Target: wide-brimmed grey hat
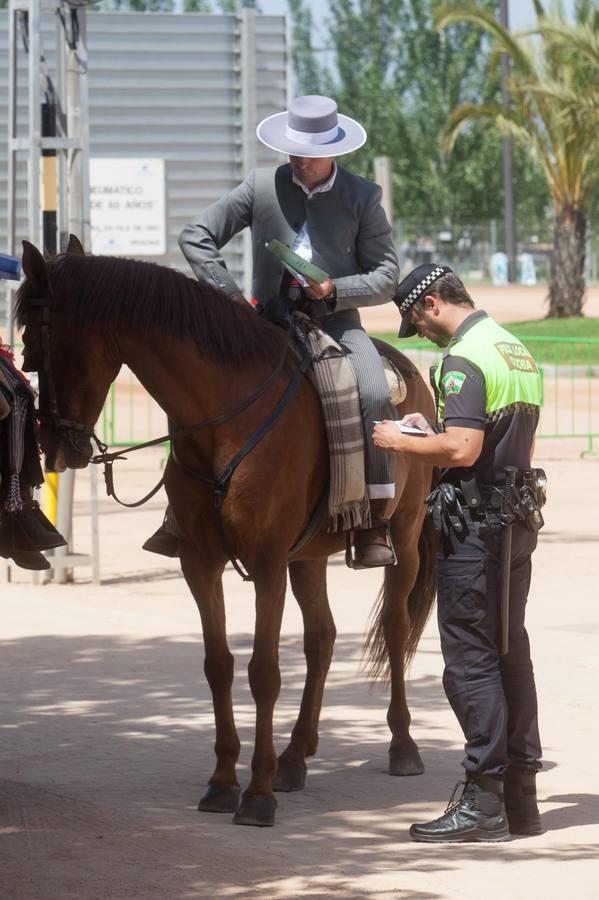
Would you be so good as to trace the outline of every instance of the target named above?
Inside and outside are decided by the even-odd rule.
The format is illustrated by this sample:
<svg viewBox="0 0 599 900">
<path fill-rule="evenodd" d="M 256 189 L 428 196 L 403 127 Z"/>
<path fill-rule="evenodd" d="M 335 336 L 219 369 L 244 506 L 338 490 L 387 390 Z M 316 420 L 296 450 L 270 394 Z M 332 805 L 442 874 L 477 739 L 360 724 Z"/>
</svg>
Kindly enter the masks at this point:
<svg viewBox="0 0 599 900">
<path fill-rule="evenodd" d="M 259 140 L 268 147 L 284 154 L 303 157 L 333 157 L 348 153 L 361 147 L 367 139 L 366 130 L 356 121 L 337 112 L 337 105 L 333 99 L 318 95 L 307 95 L 296 98 L 290 102 L 288 111 L 269 116 L 260 122 L 256 131 Z"/>
</svg>

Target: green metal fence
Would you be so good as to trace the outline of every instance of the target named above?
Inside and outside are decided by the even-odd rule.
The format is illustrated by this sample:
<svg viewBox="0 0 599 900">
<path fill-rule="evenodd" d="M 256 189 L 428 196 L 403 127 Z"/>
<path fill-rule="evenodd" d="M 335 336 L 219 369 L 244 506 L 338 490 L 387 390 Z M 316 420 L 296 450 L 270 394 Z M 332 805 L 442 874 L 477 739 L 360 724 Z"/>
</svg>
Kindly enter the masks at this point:
<svg viewBox="0 0 599 900">
<path fill-rule="evenodd" d="M 576 438 L 585 440 L 587 445 L 582 455 L 597 455 L 592 442 L 599 437 L 599 339 L 562 338 L 538 336 L 526 336 L 521 339 L 536 360 L 543 378 L 543 403 L 537 437 L 547 439 Z M 409 356 L 427 379 L 430 366 L 438 364 L 442 352 L 434 349 L 429 342 L 419 341 L 396 346 Z"/>
<path fill-rule="evenodd" d="M 543 404 L 537 436 L 542 439 L 577 438 L 587 442 L 583 455 L 596 455 L 592 442 L 599 437 L 599 340 L 529 336 L 522 339 L 539 365 L 543 379 Z M 166 416 L 129 370 L 125 369 L 112 387 L 102 415 L 100 433 L 106 443 L 117 446 L 139 443 L 165 433 L 167 429 Z M 428 368 L 439 361 L 441 353 L 428 342 L 420 341 L 396 345 L 413 360 L 428 382 Z"/>
<path fill-rule="evenodd" d="M 167 433 L 168 427 L 166 415 L 129 369 L 124 367 L 111 387 L 101 415 L 98 432 L 102 440 L 110 446 L 127 446 L 141 443 Z"/>
</svg>

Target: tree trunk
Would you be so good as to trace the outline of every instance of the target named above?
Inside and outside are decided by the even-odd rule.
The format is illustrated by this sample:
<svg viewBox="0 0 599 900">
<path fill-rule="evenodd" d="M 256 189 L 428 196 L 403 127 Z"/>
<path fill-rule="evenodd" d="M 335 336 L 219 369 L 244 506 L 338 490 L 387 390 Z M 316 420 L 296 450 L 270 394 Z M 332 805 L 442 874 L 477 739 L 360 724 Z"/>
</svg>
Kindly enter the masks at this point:
<svg viewBox="0 0 599 900">
<path fill-rule="evenodd" d="M 549 291 L 549 307 L 548 318 L 562 318 L 581 315 L 585 290 L 585 279 L 584 275 L 586 244 L 586 218 L 583 210 L 570 207 L 565 207 L 556 211 L 554 230 L 554 242 L 551 257 L 551 269 Z"/>
</svg>

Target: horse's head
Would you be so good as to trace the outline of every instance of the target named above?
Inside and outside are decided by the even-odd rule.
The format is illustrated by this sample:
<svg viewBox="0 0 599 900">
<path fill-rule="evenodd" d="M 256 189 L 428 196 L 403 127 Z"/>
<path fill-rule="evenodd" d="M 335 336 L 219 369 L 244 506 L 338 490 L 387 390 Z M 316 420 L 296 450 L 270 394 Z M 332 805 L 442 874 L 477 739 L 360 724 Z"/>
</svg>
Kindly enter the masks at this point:
<svg viewBox="0 0 599 900">
<path fill-rule="evenodd" d="M 62 471 L 66 468 L 85 468 L 93 452 L 91 437 L 109 388 L 119 368 L 97 331 L 79 326 L 69 294 L 69 256 L 85 254 L 76 237 L 71 236 L 66 254 L 47 262 L 39 251 L 29 242 L 23 241 L 23 269 L 26 279 L 19 289 L 17 303 L 18 323 L 24 327 L 23 336 L 24 352 L 23 367 L 24 371 L 37 371 L 39 375 L 40 442 L 46 457 L 46 465 L 49 470 Z"/>
</svg>

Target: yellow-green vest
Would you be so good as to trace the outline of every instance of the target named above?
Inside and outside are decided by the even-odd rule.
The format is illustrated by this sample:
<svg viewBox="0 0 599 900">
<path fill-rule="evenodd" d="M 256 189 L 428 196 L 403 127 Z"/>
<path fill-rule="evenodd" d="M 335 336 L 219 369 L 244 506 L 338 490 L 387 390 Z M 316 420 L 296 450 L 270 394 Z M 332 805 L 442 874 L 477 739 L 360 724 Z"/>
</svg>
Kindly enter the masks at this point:
<svg viewBox="0 0 599 900">
<path fill-rule="evenodd" d="M 488 421 L 493 421 L 510 412 L 527 406 L 540 407 L 542 402 L 542 389 L 541 376 L 534 360 L 525 346 L 491 318 L 487 317 L 479 321 L 460 336 L 450 342 L 442 364 L 436 368 L 435 380 L 438 396 L 438 416 L 441 421 L 444 417 L 446 388 L 451 389 L 451 359 L 446 358 L 452 356 L 463 358 L 480 369 L 484 376 L 486 393 L 486 413 Z"/>
</svg>

